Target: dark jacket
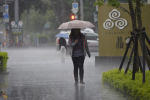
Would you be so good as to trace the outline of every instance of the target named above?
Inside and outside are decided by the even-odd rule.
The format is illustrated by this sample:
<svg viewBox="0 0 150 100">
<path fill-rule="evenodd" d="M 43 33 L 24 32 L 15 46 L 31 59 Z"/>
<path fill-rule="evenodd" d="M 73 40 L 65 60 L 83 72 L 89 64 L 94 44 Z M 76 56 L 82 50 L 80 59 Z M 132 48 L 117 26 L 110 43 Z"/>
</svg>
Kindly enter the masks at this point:
<svg viewBox="0 0 150 100">
<path fill-rule="evenodd" d="M 87 42 L 86 36 L 84 34 L 83 36 L 83 44 L 84 48 L 83 46 L 84 50 L 84 56 L 86 56 L 86 52 L 90 58 L 91 56 L 91 54 L 90 54 Z M 76 44 L 76 42 L 73 42 L 73 38 L 69 38 L 69 44 L 71 48 L 70 51 L 70 55 L 72 58 L 73 46 L 77 45 Z"/>
<path fill-rule="evenodd" d="M 65 39 L 60 37 L 59 42 L 59 48 L 60 50 L 61 46 L 64 46 L 66 49 L 66 40 Z"/>
</svg>

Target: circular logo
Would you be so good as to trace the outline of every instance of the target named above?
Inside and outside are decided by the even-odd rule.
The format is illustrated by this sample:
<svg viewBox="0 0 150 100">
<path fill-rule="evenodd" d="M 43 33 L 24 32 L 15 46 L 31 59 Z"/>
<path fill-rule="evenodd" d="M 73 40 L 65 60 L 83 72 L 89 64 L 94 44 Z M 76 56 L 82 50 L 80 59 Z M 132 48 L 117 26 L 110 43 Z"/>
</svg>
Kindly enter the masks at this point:
<svg viewBox="0 0 150 100">
<path fill-rule="evenodd" d="M 109 18 L 111 19 L 107 19 L 103 24 L 103 27 L 108 30 L 111 30 L 114 26 L 114 22 L 112 20 L 116 21 L 115 24 L 115 26 L 119 28 L 120 29 L 124 29 L 127 25 L 128 23 L 126 19 L 120 18 L 121 14 L 117 9 L 113 9 L 109 14 Z"/>
<path fill-rule="evenodd" d="M 103 23 L 103 27 L 108 30 L 110 30 L 114 27 L 114 23 L 109 19 L 108 19 Z"/>
<path fill-rule="evenodd" d="M 127 25 L 127 21 L 125 19 L 121 18 L 119 19 L 115 22 L 115 26 L 119 28 L 120 29 L 124 29 Z"/>
<path fill-rule="evenodd" d="M 112 12 L 109 13 L 109 15 L 110 19 L 115 20 L 117 20 L 120 16 L 121 14 L 120 13 L 117 9 L 113 9 Z"/>
</svg>

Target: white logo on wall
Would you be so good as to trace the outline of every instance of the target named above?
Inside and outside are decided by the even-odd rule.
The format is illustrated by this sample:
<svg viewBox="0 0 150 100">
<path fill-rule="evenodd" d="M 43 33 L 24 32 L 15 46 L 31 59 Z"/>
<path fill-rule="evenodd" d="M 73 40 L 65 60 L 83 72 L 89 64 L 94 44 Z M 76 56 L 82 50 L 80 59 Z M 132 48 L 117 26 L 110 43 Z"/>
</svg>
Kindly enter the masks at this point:
<svg viewBox="0 0 150 100">
<path fill-rule="evenodd" d="M 109 18 L 111 19 L 107 19 L 103 24 L 103 27 L 108 30 L 111 30 L 114 26 L 114 22 L 111 20 L 115 20 L 116 22 L 115 21 L 115 26 L 119 28 L 120 29 L 124 29 L 125 27 L 126 25 L 127 27 L 127 20 L 126 20 L 122 18 L 120 18 L 121 13 L 116 9 L 113 9 L 109 14 Z"/>
</svg>

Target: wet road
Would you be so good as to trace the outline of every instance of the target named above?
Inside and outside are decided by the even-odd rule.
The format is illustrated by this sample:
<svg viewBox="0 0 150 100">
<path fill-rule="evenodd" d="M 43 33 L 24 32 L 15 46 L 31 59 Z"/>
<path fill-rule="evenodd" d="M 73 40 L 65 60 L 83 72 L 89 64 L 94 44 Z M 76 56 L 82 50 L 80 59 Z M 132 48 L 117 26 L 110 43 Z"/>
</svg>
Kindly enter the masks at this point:
<svg viewBox="0 0 150 100">
<path fill-rule="evenodd" d="M 95 67 L 95 56 L 99 55 L 97 54 L 99 53 L 92 53 L 92 57 L 90 58 L 86 57 L 84 67 L 85 72 L 84 77 L 85 84 L 84 85 L 82 84 L 74 85 L 73 72 L 73 66 L 72 61 L 69 55 L 66 56 L 66 61 L 62 64 L 60 57 L 60 52 L 55 50 L 55 48 L 29 48 L 23 49 L 17 48 L 19 49 L 5 49 L 1 50 L 4 52 L 8 52 L 9 59 L 8 60 L 7 67 L 11 69 L 9 69 L 9 74 L 0 74 L 1 78 L 1 90 L 3 91 L 3 95 L 1 95 L 0 100 L 132 100 L 131 96 L 127 96 L 121 92 L 115 90 L 111 87 L 103 83 L 101 78 L 102 74 L 103 71 L 107 71 L 107 66 L 103 66 Z"/>
</svg>

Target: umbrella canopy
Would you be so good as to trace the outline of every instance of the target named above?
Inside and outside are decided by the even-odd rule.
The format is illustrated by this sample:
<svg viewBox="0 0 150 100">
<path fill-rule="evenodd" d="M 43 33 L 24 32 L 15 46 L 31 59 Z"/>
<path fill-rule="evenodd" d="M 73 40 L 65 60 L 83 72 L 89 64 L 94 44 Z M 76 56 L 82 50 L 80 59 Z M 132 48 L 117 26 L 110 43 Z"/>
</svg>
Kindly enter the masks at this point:
<svg viewBox="0 0 150 100">
<path fill-rule="evenodd" d="M 58 34 L 54 37 L 58 37 L 69 38 L 69 35 L 65 33 L 63 34 L 64 33 L 60 33 Z"/>
<path fill-rule="evenodd" d="M 61 24 L 58 29 L 70 29 L 83 28 L 88 28 L 95 27 L 92 23 L 88 21 L 74 20 L 72 21 L 66 22 Z"/>
</svg>

